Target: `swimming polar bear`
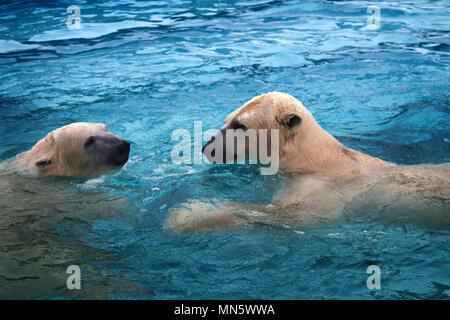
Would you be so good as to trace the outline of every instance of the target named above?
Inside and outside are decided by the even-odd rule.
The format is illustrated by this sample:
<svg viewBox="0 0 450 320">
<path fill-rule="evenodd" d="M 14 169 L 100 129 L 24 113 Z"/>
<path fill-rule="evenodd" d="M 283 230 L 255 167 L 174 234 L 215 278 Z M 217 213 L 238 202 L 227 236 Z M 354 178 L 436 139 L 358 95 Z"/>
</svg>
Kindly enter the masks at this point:
<svg viewBox="0 0 450 320">
<path fill-rule="evenodd" d="M 89 227 L 92 220 L 116 216 L 123 213 L 124 208 L 130 209 L 130 205 L 125 205 L 126 199 L 119 195 L 108 194 L 91 187 L 94 183 L 102 182 L 101 178 L 85 180 L 110 171 L 121 169 L 128 160 L 131 144 L 108 131 L 104 124 L 96 123 L 72 123 L 49 133 L 29 150 L 0 164 L 0 243 L 5 250 L 0 250 L 0 287 L 8 288 L 7 292 L 0 292 L 0 297 L 9 298 L 23 294 L 24 288 L 29 290 L 29 297 L 37 297 L 36 288 L 64 288 L 66 279 L 62 270 L 62 278 L 55 271 L 55 266 L 69 266 L 71 260 L 88 252 L 94 256 L 105 253 L 98 251 L 81 241 L 67 241 L 67 232 L 73 232 L 79 228 Z M 22 282 L 15 279 L 27 279 Z"/>
<path fill-rule="evenodd" d="M 272 203 L 251 205 L 230 202 L 214 199 L 193 201 L 171 210 L 165 227 L 185 232 L 208 230 L 233 226 L 248 222 L 256 222 L 302 228 L 307 228 L 345 215 L 371 215 L 389 222 L 406 223 L 418 223 L 426 226 L 450 229 L 450 164 L 430 165 L 398 166 L 394 164 L 348 148 L 319 126 L 311 114 L 297 99 L 285 93 L 273 92 L 255 97 L 233 112 L 225 119 L 223 127 L 204 145 L 203 152 L 211 162 L 217 162 L 216 149 L 223 150 L 223 164 L 226 159 L 236 158 L 236 148 L 227 149 L 225 145 L 213 145 L 218 141 L 223 141 L 227 129 L 259 130 L 278 130 L 279 160 L 279 167 L 282 171 L 290 174 L 287 182 Z M 250 156 L 248 141 L 245 146 L 245 157 Z M 266 150 L 271 150 L 271 141 L 267 138 L 267 142 Z M 262 146 L 258 137 L 258 148 Z"/>
<path fill-rule="evenodd" d="M 89 177 L 96 176 L 109 171 L 121 168 L 128 160 L 130 148 L 130 144 L 126 141 L 109 132 L 104 124 L 79 122 L 70 124 L 62 127 L 51 132 L 42 139 L 30 150 L 0 164 L 0 172 L 12 171 L 22 173 L 36 175 L 69 176 L 76 177 Z"/>
<path fill-rule="evenodd" d="M 108 131 L 104 124 L 79 122 L 67 125 L 51 132 L 34 145 L 32 149 L 0 163 L 0 227 L 11 220 L 20 219 L 21 215 L 31 217 L 42 217 L 53 216 L 58 212 L 64 214 L 89 216 L 90 213 L 110 212 L 122 207 L 117 203 L 123 201 L 120 197 L 101 195 L 91 192 L 83 192 L 81 197 L 79 190 L 71 186 L 68 179 L 61 179 L 56 177 L 88 178 L 97 176 L 112 170 L 120 169 L 128 160 L 130 149 L 129 143 Z"/>
</svg>

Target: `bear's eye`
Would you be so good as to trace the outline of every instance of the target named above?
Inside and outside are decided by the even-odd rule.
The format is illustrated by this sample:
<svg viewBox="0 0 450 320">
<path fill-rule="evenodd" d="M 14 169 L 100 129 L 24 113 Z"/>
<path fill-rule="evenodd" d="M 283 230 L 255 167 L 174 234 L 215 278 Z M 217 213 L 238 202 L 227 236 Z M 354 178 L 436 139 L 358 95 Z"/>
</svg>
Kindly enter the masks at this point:
<svg viewBox="0 0 450 320">
<path fill-rule="evenodd" d="M 298 115 L 292 114 L 288 116 L 287 116 L 284 122 L 287 127 L 291 129 L 295 127 L 301 123 L 301 119 Z"/>
<path fill-rule="evenodd" d="M 237 121 L 233 121 L 230 126 L 231 129 L 236 130 L 241 129 L 245 131 L 246 129 L 247 131 L 247 127 L 241 123 Z"/>
<path fill-rule="evenodd" d="M 35 165 L 40 168 L 42 168 L 48 166 L 52 164 L 52 160 L 50 159 L 44 159 L 46 160 L 41 160 L 36 162 Z"/>
<path fill-rule="evenodd" d="M 94 136 L 90 136 L 85 142 L 84 147 L 88 147 L 94 144 L 95 140 L 95 137 Z"/>
</svg>

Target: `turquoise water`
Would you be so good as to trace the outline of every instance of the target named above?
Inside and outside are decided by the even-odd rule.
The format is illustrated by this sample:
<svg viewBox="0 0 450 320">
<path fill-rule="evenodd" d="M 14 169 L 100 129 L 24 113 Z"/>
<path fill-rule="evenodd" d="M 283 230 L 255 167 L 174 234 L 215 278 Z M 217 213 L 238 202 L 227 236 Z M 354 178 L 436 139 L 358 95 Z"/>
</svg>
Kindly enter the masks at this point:
<svg viewBox="0 0 450 320">
<path fill-rule="evenodd" d="M 177 142 L 171 141 L 172 130 L 184 128 L 192 132 L 194 121 L 203 120 L 203 129 L 218 128 L 227 114 L 255 95 L 274 90 L 290 93 L 302 101 L 325 129 L 349 147 L 401 164 L 441 163 L 450 161 L 450 114 L 449 91 L 450 32 L 449 6 L 447 1 L 383 2 L 378 4 L 381 10 L 380 30 L 367 30 L 367 7 L 377 2 L 334 1 L 167 1 L 25 1 L 0 6 L 0 160 L 4 160 L 28 149 L 50 130 L 75 121 L 104 122 L 110 131 L 132 142 L 131 159 L 123 170 L 95 180 L 65 182 L 76 188 L 123 196 L 127 203 L 121 212 L 108 217 L 94 217 L 50 207 L 51 223 L 37 229 L 38 217 L 26 211 L 13 224 L 8 212 L 0 213 L 0 298 L 22 298 L 275 299 L 450 299 L 449 231 L 428 230 L 413 225 L 391 226 L 363 218 L 343 218 L 327 226 L 309 230 L 255 226 L 233 231 L 193 234 L 178 234 L 163 228 L 169 209 L 191 199 L 218 198 L 252 203 L 269 201 L 285 179 L 285 175 L 261 176 L 255 166 L 174 165 L 169 154 Z M 71 291 L 66 288 L 66 268 L 73 263 L 81 267 L 83 289 Z M 368 290 L 366 269 L 371 263 L 381 267 L 381 290 Z M 68 29 L 66 8 L 75 3 L 81 8 L 81 29 Z"/>
</svg>

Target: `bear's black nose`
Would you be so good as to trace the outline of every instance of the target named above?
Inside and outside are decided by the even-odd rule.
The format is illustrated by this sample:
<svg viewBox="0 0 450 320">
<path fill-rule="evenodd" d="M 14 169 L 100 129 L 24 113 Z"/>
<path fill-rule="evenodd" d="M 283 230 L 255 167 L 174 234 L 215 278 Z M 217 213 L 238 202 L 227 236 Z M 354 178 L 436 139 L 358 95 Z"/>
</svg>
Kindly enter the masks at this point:
<svg viewBox="0 0 450 320">
<path fill-rule="evenodd" d="M 117 166 L 122 166 L 127 162 L 129 158 L 130 148 L 130 143 L 124 140 L 120 139 L 115 141 L 112 151 L 109 156 L 107 162 Z"/>
<path fill-rule="evenodd" d="M 212 143 L 214 141 L 211 139 L 215 138 L 213 136 L 202 148 L 202 153 L 204 153 L 206 147 Z"/>
<path fill-rule="evenodd" d="M 119 143 L 118 150 L 119 153 L 128 155 L 130 151 L 130 143 L 124 140 L 123 140 Z"/>
</svg>

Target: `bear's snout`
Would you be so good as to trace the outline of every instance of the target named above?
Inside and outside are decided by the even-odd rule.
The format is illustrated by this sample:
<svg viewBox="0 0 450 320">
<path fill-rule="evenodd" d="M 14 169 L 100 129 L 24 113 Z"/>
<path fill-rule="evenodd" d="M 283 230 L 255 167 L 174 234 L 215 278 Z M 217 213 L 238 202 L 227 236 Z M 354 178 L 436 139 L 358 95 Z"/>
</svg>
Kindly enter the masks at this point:
<svg viewBox="0 0 450 320">
<path fill-rule="evenodd" d="M 120 154 L 126 154 L 128 157 L 130 150 L 130 143 L 124 140 L 122 140 L 119 144 L 117 149 Z"/>
<path fill-rule="evenodd" d="M 111 164 L 118 166 L 122 166 L 127 162 L 129 158 L 130 148 L 130 143 L 125 140 L 121 139 L 119 139 L 112 145 L 114 145 L 112 153 L 109 159 Z"/>
<path fill-rule="evenodd" d="M 106 163 L 110 165 L 117 166 L 123 166 L 127 162 L 129 158 L 130 148 L 130 143 L 125 140 L 118 137 L 114 135 L 110 134 L 111 135 L 98 135 L 89 137 L 85 144 L 85 149 L 89 152 L 96 155 L 98 157 L 103 157 Z"/>
<path fill-rule="evenodd" d="M 223 164 L 227 162 L 227 151 L 234 159 L 234 150 L 227 150 L 226 145 L 226 134 L 225 136 L 226 129 L 222 128 L 213 136 L 210 139 L 202 148 L 202 152 L 208 159 L 212 163 L 219 164 Z"/>
<path fill-rule="evenodd" d="M 202 153 L 204 153 L 206 148 L 207 147 L 212 143 L 214 142 L 215 138 L 213 137 L 211 137 L 209 141 L 207 141 L 205 145 L 203 145 L 202 149 Z M 211 151 L 214 152 L 214 151 L 215 150 Z"/>
</svg>

